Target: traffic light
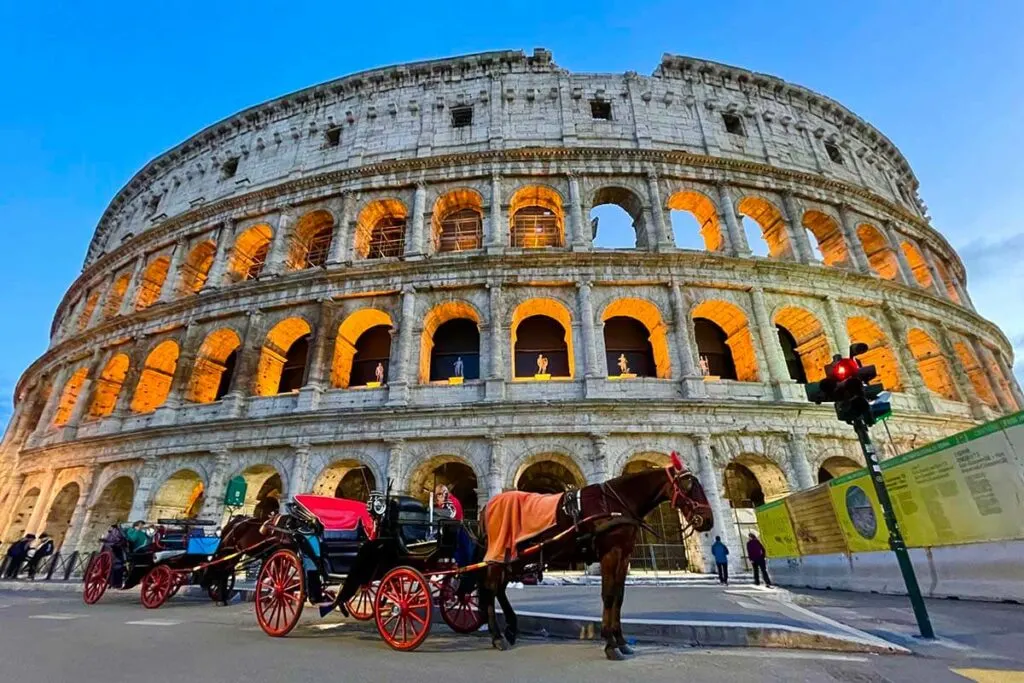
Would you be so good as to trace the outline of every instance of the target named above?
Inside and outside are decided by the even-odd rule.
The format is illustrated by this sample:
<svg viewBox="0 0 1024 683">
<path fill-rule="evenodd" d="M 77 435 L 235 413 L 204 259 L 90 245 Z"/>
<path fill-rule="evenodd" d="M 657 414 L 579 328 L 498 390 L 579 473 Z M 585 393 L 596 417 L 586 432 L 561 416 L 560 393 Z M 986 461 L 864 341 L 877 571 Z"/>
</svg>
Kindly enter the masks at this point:
<svg viewBox="0 0 1024 683">
<path fill-rule="evenodd" d="M 855 343 L 850 346 L 849 357 L 834 356 L 832 362 L 824 367 L 825 379 L 805 385 L 808 400 L 818 404 L 825 403 L 834 403 L 837 416 L 842 421 L 852 423 L 860 418 L 869 426 L 888 416 L 891 412 L 888 396 L 882 397 L 885 388 L 880 384 L 869 384 L 878 376 L 875 366 L 863 366 L 855 357 L 868 351 L 868 345 L 863 343 Z"/>
</svg>

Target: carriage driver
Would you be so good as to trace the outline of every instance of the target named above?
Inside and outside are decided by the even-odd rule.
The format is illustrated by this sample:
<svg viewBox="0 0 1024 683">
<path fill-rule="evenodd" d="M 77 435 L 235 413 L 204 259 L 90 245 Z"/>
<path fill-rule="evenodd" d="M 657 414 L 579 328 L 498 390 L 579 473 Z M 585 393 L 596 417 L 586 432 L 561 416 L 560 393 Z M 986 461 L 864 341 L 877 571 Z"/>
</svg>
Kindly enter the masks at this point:
<svg viewBox="0 0 1024 683">
<path fill-rule="evenodd" d="M 442 484 L 437 484 L 434 493 L 434 507 L 451 518 L 457 521 L 463 520 L 463 511 L 461 503 L 454 497 L 446 486 Z"/>
</svg>

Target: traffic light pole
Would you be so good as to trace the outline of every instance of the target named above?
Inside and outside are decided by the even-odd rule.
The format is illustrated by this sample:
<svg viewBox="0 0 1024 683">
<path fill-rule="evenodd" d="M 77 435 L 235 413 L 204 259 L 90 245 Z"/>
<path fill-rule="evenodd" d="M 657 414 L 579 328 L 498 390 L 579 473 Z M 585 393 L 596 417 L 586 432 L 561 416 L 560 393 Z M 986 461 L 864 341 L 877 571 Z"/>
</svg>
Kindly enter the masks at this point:
<svg viewBox="0 0 1024 683">
<path fill-rule="evenodd" d="M 922 639 L 933 639 L 935 636 L 910 557 L 893 510 L 892 503 L 883 479 L 876 451 L 871 439 L 867 424 L 863 419 L 857 418 L 852 423 L 857 435 L 870 471 L 870 475 L 889 533 L 889 544 L 897 559 L 907 590 Z"/>
</svg>

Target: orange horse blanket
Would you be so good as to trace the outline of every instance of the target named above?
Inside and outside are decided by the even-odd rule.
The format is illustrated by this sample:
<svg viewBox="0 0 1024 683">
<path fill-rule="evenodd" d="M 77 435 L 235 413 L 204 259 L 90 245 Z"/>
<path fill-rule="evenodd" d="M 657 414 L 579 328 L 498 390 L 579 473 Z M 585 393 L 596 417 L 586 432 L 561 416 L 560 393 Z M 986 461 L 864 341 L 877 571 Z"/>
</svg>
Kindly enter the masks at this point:
<svg viewBox="0 0 1024 683">
<path fill-rule="evenodd" d="M 515 491 L 498 494 L 485 505 L 483 521 L 488 540 L 487 551 L 485 557 L 486 562 L 504 562 L 507 554 L 508 559 L 516 559 L 516 545 L 545 531 L 555 525 L 558 506 L 563 494 L 539 494 Z"/>
</svg>

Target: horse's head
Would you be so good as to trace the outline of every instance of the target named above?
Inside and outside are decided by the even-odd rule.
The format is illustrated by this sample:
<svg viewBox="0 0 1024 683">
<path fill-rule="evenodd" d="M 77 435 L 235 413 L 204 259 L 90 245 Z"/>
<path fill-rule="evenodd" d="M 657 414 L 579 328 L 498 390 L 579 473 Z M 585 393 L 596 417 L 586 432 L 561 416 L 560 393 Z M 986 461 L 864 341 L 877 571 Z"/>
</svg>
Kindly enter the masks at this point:
<svg viewBox="0 0 1024 683">
<path fill-rule="evenodd" d="M 698 479 L 685 465 L 677 453 L 673 452 L 671 456 L 671 464 L 665 469 L 671 484 L 671 504 L 682 513 L 690 527 L 697 532 L 705 532 L 710 531 L 714 523 L 713 513 L 704 489 Z"/>
</svg>

